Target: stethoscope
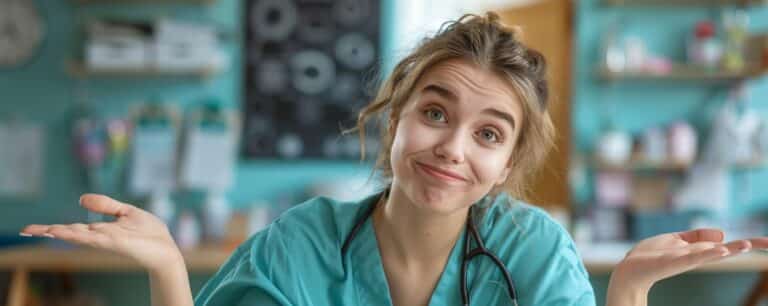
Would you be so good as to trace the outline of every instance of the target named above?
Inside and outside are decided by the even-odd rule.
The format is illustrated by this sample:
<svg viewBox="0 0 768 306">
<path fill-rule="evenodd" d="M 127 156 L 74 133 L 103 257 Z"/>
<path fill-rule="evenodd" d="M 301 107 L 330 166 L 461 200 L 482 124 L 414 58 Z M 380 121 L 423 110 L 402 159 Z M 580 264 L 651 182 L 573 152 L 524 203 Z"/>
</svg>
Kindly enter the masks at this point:
<svg viewBox="0 0 768 306">
<path fill-rule="evenodd" d="M 517 306 L 517 298 L 516 291 L 509 273 L 506 267 L 500 259 L 485 247 L 483 242 L 479 234 L 472 216 L 473 207 L 470 207 L 468 214 L 464 244 L 464 254 L 462 260 L 460 285 L 462 301 L 462 305 L 466 306 L 470 306 L 470 298 L 468 293 L 467 280 L 467 269 L 469 261 L 477 256 L 482 255 L 488 256 L 502 272 L 507 286 L 507 290 L 513 306 Z M 369 207 L 363 216 L 356 223 L 342 245 L 342 257 L 344 257 L 351 242 L 367 219 L 372 215 L 377 205 L 378 201 Z M 474 239 L 477 246 L 471 250 L 470 246 L 470 238 Z M 385 197 L 388 193 L 388 189 L 381 194 Z"/>
</svg>

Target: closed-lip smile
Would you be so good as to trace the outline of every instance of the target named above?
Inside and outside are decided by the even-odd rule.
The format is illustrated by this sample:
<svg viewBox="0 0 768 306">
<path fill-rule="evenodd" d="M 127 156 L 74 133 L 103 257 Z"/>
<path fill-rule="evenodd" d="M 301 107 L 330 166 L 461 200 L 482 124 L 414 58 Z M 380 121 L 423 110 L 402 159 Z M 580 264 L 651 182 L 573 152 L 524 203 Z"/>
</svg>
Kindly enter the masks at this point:
<svg viewBox="0 0 768 306">
<path fill-rule="evenodd" d="M 422 163 L 416 161 L 416 164 L 426 171 L 431 174 L 445 179 L 461 181 L 467 181 L 464 177 L 457 173 L 452 171 L 442 169 Z"/>
</svg>

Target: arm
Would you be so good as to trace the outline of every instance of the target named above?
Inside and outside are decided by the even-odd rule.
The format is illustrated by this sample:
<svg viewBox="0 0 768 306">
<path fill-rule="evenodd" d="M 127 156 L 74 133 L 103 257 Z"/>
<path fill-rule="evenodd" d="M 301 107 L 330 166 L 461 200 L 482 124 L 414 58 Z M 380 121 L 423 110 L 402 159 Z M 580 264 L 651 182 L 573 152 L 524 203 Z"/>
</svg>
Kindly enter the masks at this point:
<svg viewBox="0 0 768 306">
<path fill-rule="evenodd" d="M 698 229 L 685 232 L 663 234 L 643 240 L 636 245 L 615 268 L 611 276 L 606 297 L 606 306 L 646 306 L 648 293 L 653 285 L 659 281 L 697 268 L 703 265 L 741 254 L 753 248 L 768 248 L 768 238 L 764 237 L 733 241 L 724 243 L 724 233 L 716 229 Z"/>
<path fill-rule="evenodd" d="M 193 306 L 193 300 L 186 268 L 183 257 L 179 254 L 178 258 L 171 263 L 161 268 L 149 270 L 149 278 L 151 297 L 151 305 L 154 306 Z"/>
<path fill-rule="evenodd" d="M 614 272 L 611 276 L 606 296 L 606 306 L 647 306 L 647 297 L 650 288 L 639 287 L 631 288 L 632 283 L 628 281 L 619 273 Z"/>
<path fill-rule="evenodd" d="M 187 273 L 183 258 L 165 224 L 155 216 L 130 204 L 122 203 L 102 195 L 88 194 L 80 198 L 80 205 L 91 211 L 116 217 L 116 221 L 87 224 L 80 223 L 65 225 L 30 225 L 24 228 L 20 234 L 26 236 L 45 236 L 114 252 L 134 259 L 149 272 L 152 306 L 193 306 L 192 297 Z"/>
</svg>

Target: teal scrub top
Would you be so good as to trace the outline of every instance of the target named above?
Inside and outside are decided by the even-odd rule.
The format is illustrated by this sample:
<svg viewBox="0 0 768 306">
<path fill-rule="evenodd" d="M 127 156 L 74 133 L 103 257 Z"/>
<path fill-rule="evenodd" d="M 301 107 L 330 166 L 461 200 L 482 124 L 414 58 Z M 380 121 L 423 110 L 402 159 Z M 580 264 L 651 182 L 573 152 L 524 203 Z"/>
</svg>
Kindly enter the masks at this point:
<svg viewBox="0 0 768 306">
<path fill-rule="evenodd" d="M 239 247 L 213 277 L 202 288 L 195 300 L 195 306 L 273 305 L 392 305 L 387 282 L 371 219 L 366 220 L 343 258 L 341 252 L 342 244 L 355 224 L 369 206 L 374 204 L 381 194 L 376 194 L 356 202 L 341 202 L 322 197 L 314 198 L 285 212 L 265 229 L 255 234 Z M 515 200 L 505 194 L 501 194 L 493 199 L 476 203 L 475 218 L 479 233 L 488 249 L 501 259 L 509 271 L 518 295 L 518 304 L 522 306 L 595 305 L 594 291 L 572 240 L 563 228 L 540 209 Z M 503 275 L 488 257 L 476 257 L 469 263 L 467 281 L 472 305 L 511 305 Z M 461 305 L 460 283 L 464 233 L 462 233 L 432 294 L 429 305 Z"/>
</svg>

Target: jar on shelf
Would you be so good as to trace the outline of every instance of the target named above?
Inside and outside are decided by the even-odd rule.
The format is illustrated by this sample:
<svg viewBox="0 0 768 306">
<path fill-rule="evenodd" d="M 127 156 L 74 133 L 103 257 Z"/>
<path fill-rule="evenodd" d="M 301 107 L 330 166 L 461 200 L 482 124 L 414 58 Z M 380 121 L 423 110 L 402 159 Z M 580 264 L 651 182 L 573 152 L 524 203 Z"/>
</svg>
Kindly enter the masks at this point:
<svg viewBox="0 0 768 306">
<path fill-rule="evenodd" d="M 708 21 L 701 21 L 696 24 L 693 35 L 689 40 L 687 47 L 687 55 L 689 63 L 711 69 L 714 69 L 718 67 L 723 54 L 723 47 L 721 42 L 716 37 L 715 23 Z"/>
</svg>

